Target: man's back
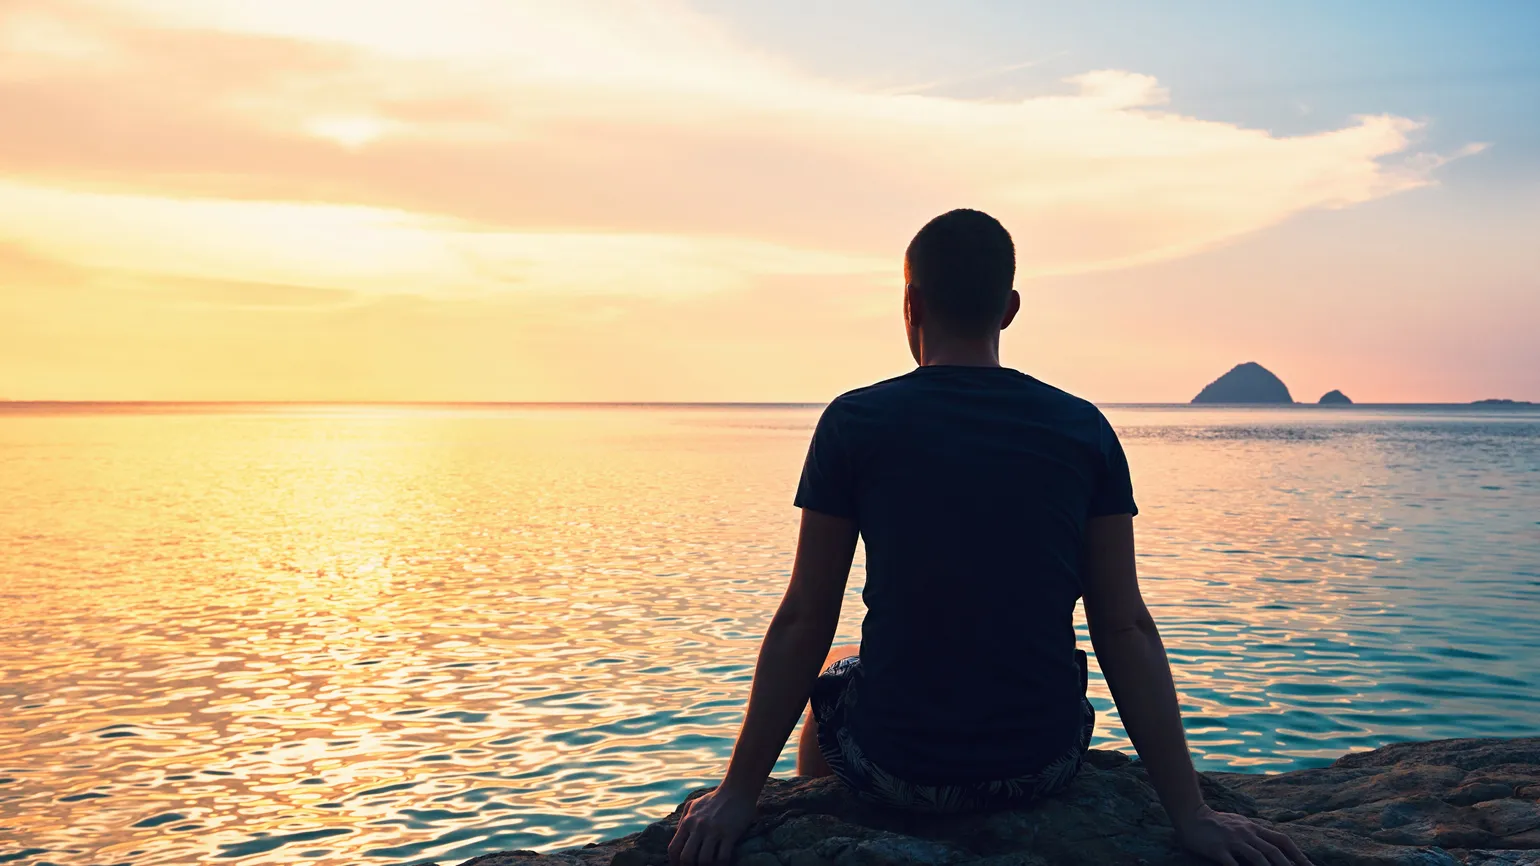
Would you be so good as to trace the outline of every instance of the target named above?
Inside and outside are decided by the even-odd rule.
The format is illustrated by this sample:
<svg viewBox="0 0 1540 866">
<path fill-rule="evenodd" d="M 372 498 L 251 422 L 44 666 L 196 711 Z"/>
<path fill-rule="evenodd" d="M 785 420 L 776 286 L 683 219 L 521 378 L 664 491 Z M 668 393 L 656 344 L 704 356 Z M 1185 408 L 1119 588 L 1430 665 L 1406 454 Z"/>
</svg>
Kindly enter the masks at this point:
<svg viewBox="0 0 1540 866">
<path fill-rule="evenodd" d="M 855 520 L 866 545 L 867 571 L 859 695 L 851 704 L 851 732 L 874 764 L 912 783 L 943 784 L 1004 778 L 1036 769 L 1073 743 L 1080 728 L 1080 672 L 1074 656 L 1073 607 L 1081 593 L 1080 562 L 1085 521 L 1090 517 L 1135 512 L 1126 463 L 1115 435 L 1095 406 L 1018 372 L 1000 367 L 927 366 L 901 377 L 845 394 L 827 408 L 815 434 L 797 496 L 797 506 Z"/>
<path fill-rule="evenodd" d="M 1091 640 L 1121 716 L 1182 845 L 1218 863 L 1310 863 L 1286 835 L 1206 806 L 1190 756 L 1166 653 L 1138 587 L 1132 515 L 1135 511 L 1125 458 L 1111 428 L 1093 405 L 999 365 L 1001 335 L 1022 309 L 1014 287 L 1016 246 L 1003 226 L 983 212 L 958 208 L 927 222 L 904 252 L 904 325 L 919 370 L 842 396 L 829 406 L 815 431 L 796 500 L 803 511 L 790 581 L 760 647 L 746 718 L 721 785 L 688 803 L 668 852 L 682 866 L 725 863 L 756 815 L 758 796 L 803 708 L 808 710 L 798 745 L 798 774 L 834 776 L 856 794 L 896 808 L 946 812 L 1020 805 L 1063 791 L 1074 779 L 1093 735 L 1094 710 L 1084 697 L 1072 626 L 1073 604 L 1083 594 Z M 859 655 L 831 647 L 856 546 L 863 536 L 867 548 L 866 616 Z"/>
</svg>

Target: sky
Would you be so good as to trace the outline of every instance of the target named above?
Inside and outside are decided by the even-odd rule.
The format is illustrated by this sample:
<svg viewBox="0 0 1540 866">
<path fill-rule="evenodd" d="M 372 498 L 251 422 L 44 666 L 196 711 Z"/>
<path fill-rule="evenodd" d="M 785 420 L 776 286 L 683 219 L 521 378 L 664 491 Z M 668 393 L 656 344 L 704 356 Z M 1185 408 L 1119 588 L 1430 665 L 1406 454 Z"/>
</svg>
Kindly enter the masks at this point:
<svg viewBox="0 0 1540 866">
<path fill-rule="evenodd" d="M 1014 234 L 1025 310 L 1001 342 L 1004 363 L 1098 402 L 1182 402 L 1236 363 L 1256 360 L 1280 375 L 1300 401 L 1339 388 L 1359 402 L 1460 402 L 1490 397 L 1540 400 L 1540 6 L 1529 2 L 1174 3 L 924 2 L 653 2 L 562 0 L 0 0 L 0 398 L 86 400 L 817 401 L 912 368 L 901 325 L 902 249 L 926 219 L 957 206 L 989 210 Z"/>
</svg>

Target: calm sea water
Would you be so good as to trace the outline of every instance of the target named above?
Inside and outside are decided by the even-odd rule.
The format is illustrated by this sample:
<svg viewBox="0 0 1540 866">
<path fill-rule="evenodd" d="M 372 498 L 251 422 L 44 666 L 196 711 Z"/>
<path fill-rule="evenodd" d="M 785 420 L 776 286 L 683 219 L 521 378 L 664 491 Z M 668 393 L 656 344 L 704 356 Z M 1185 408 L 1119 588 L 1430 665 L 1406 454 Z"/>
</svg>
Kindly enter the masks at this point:
<svg viewBox="0 0 1540 866">
<path fill-rule="evenodd" d="M 758 642 L 788 577 L 797 515 L 789 503 L 817 408 L 602 408 L 36 407 L 0 406 L 0 861 L 28 864 L 455 862 L 489 850 L 569 846 L 635 830 L 720 774 L 740 720 Z M 1202 768 L 1271 771 L 1322 764 L 1342 752 L 1409 738 L 1535 734 L 1540 724 L 1540 411 L 1459 408 L 1247 409 L 1112 407 L 1107 412 L 1125 440 L 1143 513 L 1137 520 L 1144 585 L 1172 656 L 1191 740 Z M 1098 747 L 1129 748 L 1102 681 L 1093 680 Z M 858 557 L 840 637 L 858 639 L 863 571 Z"/>
</svg>

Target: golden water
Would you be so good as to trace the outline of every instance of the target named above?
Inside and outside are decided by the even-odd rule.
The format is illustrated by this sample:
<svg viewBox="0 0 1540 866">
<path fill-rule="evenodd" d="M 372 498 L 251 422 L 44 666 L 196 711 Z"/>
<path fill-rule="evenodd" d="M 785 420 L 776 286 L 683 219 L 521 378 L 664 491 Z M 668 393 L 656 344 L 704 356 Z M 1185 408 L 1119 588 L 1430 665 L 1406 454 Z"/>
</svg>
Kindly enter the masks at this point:
<svg viewBox="0 0 1540 866">
<path fill-rule="evenodd" d="M 758 640 L 785 584 L 796 526 L 790 499 L 817 409 L 748 407 L 10 407 L 0 410 L 0 863 L 361 863 L 455 862 L 484 851 L 577 844 L 635 829 L 720 773 L 740 719 Z M 1135 472 L 1142 574 L 1183 690 L 1189 734 L 1202 766 L 1275 770 L 1319 763 L 1344 751 L 1407 738 L 1535 733 L 1540 722 L 1540 412 L 1460 410 L 1227 410 L 1111 408 Z M 1094 680 L 1099 747 L 1128 747 L 1102 682 Z M 858 557 L 840 637 L 859 636 L 861 565 Z"/>
</svg>

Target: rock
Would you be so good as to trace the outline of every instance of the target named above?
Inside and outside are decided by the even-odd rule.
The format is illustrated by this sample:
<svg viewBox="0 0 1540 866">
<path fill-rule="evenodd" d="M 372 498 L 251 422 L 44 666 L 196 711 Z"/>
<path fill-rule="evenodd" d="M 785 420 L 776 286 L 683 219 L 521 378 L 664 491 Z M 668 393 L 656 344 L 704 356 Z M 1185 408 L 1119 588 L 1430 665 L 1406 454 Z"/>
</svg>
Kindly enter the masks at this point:
<svg viewBox="0 0 1540 866">
<path fill-rule="evenodd" d="M 1318 400 L 1318 404 L 1325 405 L 1350 405 L 1354 402 L 1339 390 L 1334 389 L 1326 393 Z"/>
<path fill-rule="evenodd" d="M 1288 813 L 1290 834 L 1303 826 L 1328 828 L 1396 846 L 1438 846 L 1450 850 L 1461 864 L 1540 862 L 1540 804 L 1519 795 L 1540 778 L 1540 738 L 1507 740 L 1471 739 L 1396 744 L 1375 751 L 1346 755 L 1329 767 L 1268 776 L 1241 774 L 1211 774 L 1216 781 L 1250 796 L 1257 804 L 1262 817 L 1276 821 Z M 1523 850 L 1529 859 L 1507 860 L 1493 852 Z"/>
<path fill-rule="evenodd" d="M 1279 403 L 1290 404 L 1294 402 L 1287 387 L 1278 377 L 1257 363 L 1248 362 L 1238 365 L 1222 376 L 1202 389 L 1191 403 Z"/>
<path fill-rule="evenodd" d="M 1275 775 L 1205 773 L 1200 780 L 1209 803 L 1216 809 L 1243 814 L 1288 833 L 1318 866 L 1536 866 L 1540 856 L 1540 738 L 1457 740 L 1398 744 L 1370 752 L 1347 755 L 1330 766 Z M 1070 789 L 1029 808 L 953 816 L 912 815 L 883 809 L 858 800 L 835 779 L 770 779 L 761 798 L 759 815 L 733 853 L 735 866 L 1103 866 L 1196 866 L 1204 862 L 1182 852 L 1141 766 L 1119 753 L 1093 750 Z M 640 832 L 610 842 L 541 855 L 523 851 L 485 855 L 464 866 L 662 866 L 683 807 Z"/>
</svg>

